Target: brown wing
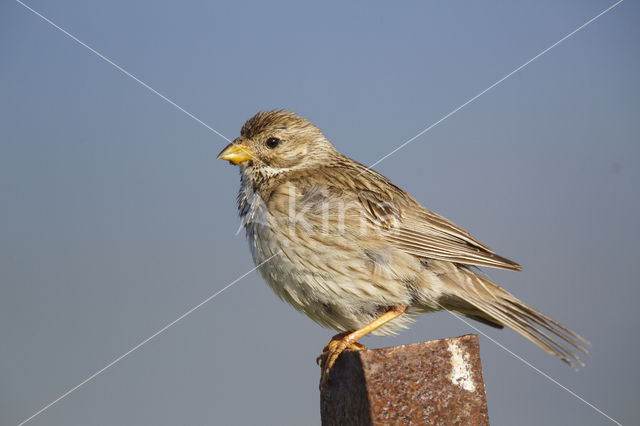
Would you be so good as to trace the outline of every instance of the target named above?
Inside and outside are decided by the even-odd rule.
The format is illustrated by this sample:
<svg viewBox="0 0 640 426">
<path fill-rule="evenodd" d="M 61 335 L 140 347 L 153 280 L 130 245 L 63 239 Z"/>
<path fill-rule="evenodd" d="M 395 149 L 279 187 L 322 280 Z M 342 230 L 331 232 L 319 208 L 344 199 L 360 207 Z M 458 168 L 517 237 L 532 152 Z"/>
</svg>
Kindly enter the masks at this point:
<svg viewBox="0 0 640 426">
<path fill-rule="evenodd" d="M 484 266 L 512 270 L 521 270 L 521 265 L 494 253 L 491 249 L 474 238 L 466 231 L 441 216 L 426 209 L 408 194 L 377 173 L 367 170 L 363 174 L 371 173 L 375 175 L 369 177 L 384 181 L 385 185 L 378 185 L 383 191 L 364 189 L 359 190 L 358 197 L 363 206 L 364 214 L 373 222 L 381 227 L 382 235 L 388 242 L 410 254 L 421 257 L 442 260 L 470 265 Z"/>
<path fill-rule="evenodd" d="M 360 206 L 359 211 L 348 210 L 347 215 L 356 214 L 358 219 L 362 217 L 371 222 L 371 230 L 392 245 L 415 256 L 472 265 L 493 267 L 511 270 L 521 270 L 520 265 L 496 254 L 488 247 L 475 239 L 466 231 L 444 218 L 424 208 L 411 196 L 380 174 L 342 155 L 334 164 L 300 172 L 287 174 L 281 178 L 293 181 L 301 188 L 317 186 L 325 189 L 346 201 L 353 201 Z M 272 183 L 276 186 L 281 179 L 274 179 Z"/>
</svg>

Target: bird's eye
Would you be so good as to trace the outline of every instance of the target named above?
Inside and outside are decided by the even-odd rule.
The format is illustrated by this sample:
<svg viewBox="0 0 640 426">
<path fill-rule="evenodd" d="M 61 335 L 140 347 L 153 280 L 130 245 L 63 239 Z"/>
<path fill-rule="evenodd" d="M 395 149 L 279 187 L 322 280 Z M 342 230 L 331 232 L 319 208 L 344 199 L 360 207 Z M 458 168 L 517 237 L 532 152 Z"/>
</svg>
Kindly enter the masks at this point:
<svg viewBox="0 0 640 426">
<path fill-rule="evenodd" d="M 277 147 L 279 145 L 280 141 L 279 139 L 274 137 L 270 137 L 266 142 L 266 146 L 271 149 L 273 149 Z"/>
</svg>

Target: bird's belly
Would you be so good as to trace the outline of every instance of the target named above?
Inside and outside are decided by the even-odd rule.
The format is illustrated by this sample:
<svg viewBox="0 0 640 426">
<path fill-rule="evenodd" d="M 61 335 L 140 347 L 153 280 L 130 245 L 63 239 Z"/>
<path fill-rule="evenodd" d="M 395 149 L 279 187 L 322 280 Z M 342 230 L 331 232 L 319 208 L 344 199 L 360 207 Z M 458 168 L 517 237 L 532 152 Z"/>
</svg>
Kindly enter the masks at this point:
<svg viewBox="0 0 640 426">
<path fill-rule="evenodd" d="M 332 236 L 326 240 L 314 233 L 290 232 L 282 227 L 248 223 L 246 230 L 253 258 L 263 277 L 277 295 L 321 325 L 341 331 L 355 330 L 367 324 L 390 308 L 410 304 L 410 296 L 405 284 L 390 271 L 385 271 L 383 267 L 375 264 L 367 254 L 360 250 L 353 250 L 353 241 L 346 241 L 344 237 Z M 375 334 L 387 334 L 408 324 L 412 319 L 406 315 L 401 319 L 395 320 Z"/>
</svg>

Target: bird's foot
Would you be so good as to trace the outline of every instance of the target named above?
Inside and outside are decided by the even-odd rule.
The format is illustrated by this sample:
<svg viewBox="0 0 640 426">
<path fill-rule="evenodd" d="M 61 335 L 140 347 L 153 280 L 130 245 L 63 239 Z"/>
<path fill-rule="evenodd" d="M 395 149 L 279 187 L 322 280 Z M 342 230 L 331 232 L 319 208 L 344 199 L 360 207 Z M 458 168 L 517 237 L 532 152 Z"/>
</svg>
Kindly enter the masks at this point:
<svg viewBox="0 0 640 426">
<path fill-rule="evenodd" d="M 364 350 L 368 348 L 366 346 L 355 341 L 355 336 L 351 333 L 339 333 L 332 338 L 330 342 L 325 346 L 321 355 L 316 359 L 316 363 L 320 364 L 322 373 L 321 376 L 321 388 L 326 389 L 328 382 L 330 372 L 341 353 L 346 350 Z"/>
</svg>

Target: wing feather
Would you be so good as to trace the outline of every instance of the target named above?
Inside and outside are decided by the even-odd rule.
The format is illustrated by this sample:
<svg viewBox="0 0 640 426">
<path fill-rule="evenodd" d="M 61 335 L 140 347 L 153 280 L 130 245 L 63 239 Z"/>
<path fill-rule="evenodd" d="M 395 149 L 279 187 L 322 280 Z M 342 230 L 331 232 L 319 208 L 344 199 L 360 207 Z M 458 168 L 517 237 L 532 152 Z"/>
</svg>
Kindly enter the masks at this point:
<svg viewBox="0 0 640 426">
<path fill-rule="evenodd" d="M 442 260 L 470 265 L 483 266 L 512 270 L 521 270 L 521 266 L 515 262 L 498 255 L 487 246 L 476 239 L 463 229 L 439 215 L 426 209 L 408 194 L 389 182 L 379 174 L 374 172 L 378 180 L 383 179 L 389 183 L 390 191 L 374 191 L 360 188 L 358 198 L 363 205 L 363 214 L 369 218 L 374 224 L 382 225 L 381 234 L 391 244 L 415 256 Z"/>
<path fill-rule="evenodd" d="M 392 245 L 417 257 L 441 260 L 469 265 L 484 266 L 512 270 L 521 270 L 520 265 L 497 254 L 466 231 L 450 221 L 437 214 L 426 209 L 411 196 L 380 174 L 346 157 L 341 157 L 332 165 L 320 167 L 312 171 L 308 170 L 283 174 L 282 179 L 293 182 L 304 193 L 311 188 L 319 187 L 335 197 L 342 197 L 344 202 L 351 203 L 355 201 L 357 209 L 350 209 L 345 213 L 359 220 L 363 217 L 370 222 L 371 231 Z M 280 178 L 272 179 L 273 186 L 280 184 Z"/>
</svg>

